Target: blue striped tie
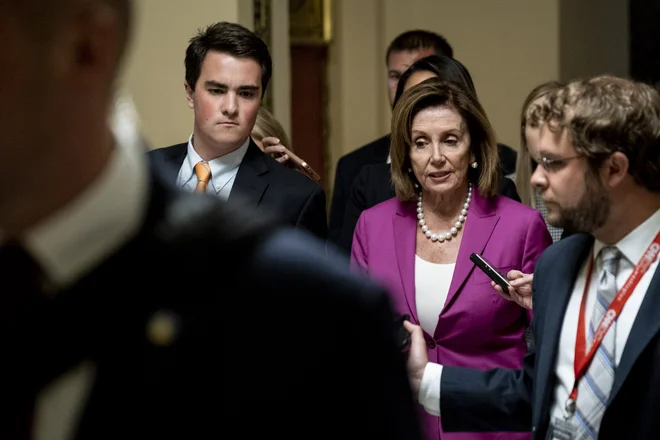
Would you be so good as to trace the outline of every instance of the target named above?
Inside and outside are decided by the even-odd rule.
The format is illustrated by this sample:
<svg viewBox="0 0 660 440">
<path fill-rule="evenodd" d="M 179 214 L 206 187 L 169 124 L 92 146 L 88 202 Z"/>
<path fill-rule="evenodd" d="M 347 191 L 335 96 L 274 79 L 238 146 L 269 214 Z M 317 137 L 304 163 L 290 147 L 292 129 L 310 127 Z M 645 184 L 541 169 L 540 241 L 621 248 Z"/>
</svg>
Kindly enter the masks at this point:
<svg viewBox="0 0 660 440">
<path fill-rule="evenodd" d="M 578 430 L 575 439 L 597 439 L 599 429 L 613 383 L 616 366 L 615 350 L 616 320 L 611 326 L 602 341 L 585 375 L 579 383 L 578 394 L 576 405 L 576 419 Z M 621 254 L 617 247 L 604 247 L 600 253 L 601 269 L 599 275 L 599 282 L 596 301 L 588 330 L 587 343 L 587 351 L 591 345 L 595 331 L 617 292 L 616 280 Z"/>
</svg>

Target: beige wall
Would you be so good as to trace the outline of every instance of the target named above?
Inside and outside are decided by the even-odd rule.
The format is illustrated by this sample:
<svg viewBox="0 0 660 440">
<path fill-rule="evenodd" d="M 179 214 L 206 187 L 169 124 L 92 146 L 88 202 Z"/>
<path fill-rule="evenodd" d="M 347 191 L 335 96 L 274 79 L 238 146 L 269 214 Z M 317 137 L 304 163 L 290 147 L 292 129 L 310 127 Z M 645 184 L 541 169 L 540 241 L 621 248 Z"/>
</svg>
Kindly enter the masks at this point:
<svg viewBox="0 0 660 440">
<path fill-rule="evenodd" d="M 273 75 L 271 79 L 270 91 L 272 94 L 273 114 L 282 125 L 291 138 L 291 78 L 290 69 L 291 65 L 290 54 L 289 21 L 289 0 L 272 0 L 271 35 L 270 50 L 273 61 Z M 241 0 L 246 1 L 251 2 L 251 0 Z"/>
<path fill-rule="evenodd" d="M 136 17 L 131 51 L 127 60 L 123 80 L 123 86 L 132 96 L 140 118 L 143 135 L 152 147 L 161 147 L 186 141 L 192 130 L 192 111 L 186 106 L 184 87 L 184 56 L 188 41 L 198 29 L 217 21 L 235 21 L 252 29 L 252 2 L 243 0 L 196 0 L 189 2 L 177 0 L 141 0 L 136 3 Z"/>
<path fill-rule="evenodd" d="M 334 167 L 340 156 L 386 132 L 378 111 L 381 104 L 387 99 L 385 86 L 380 81 L 384 73 L 381 60 L 383 58 L 380 35 L 381 21 L 378 12 L 382 0 L 333 0 L 333 27 L 334 37 L 329 53 L 328 77 L 329 99 L 329 155 L 329 177 L 334 178 Z"/>
<path fill-rule="evenodd" d="M 558 78 L 559 33 L 558 0 L 509 0 L 503 1 L 481 0 L 444 1 L 430 0 L 410 0 L 403 2 L 395 0 L 387 0 L 383 48 L 401 32 L 416 27 L 435 31 L 445 36 L 454 49 L 454 56 L 466 66 L 472 75 L 480 101 L 485 108 L 500 141 L 517 148 L 519 142 L 518 113 L 524 99 L 529 91 L 540 82 Z"/>
<path fill-rule="evenodd" d="M 623 76 L 629 75 L 629 47 L 628 0 L 608 0 L 605 5 L 601 0 L 560 0 L 560 78 L 565 81 L 577 78 L 605 73 Z"/>
<path fill-rule="evenodd" d="M 330 76 L 331 112 L 330 144 L 332 165 L 344 154 L 388 132 L 391 112 L 388 106 L 386 92 L 384 55 L 388 44 L 398 34 L 409 29 L 420 28 L 438 32 L 446 37 L 455 50 L 455 57 L 466 65 L 472 75 L 480 98 L 501 141 L 517 149 L 519 141 L 518 112 L 526 94 L 538 83 L 559 77 L 559 0 L 509 0 L 503 1 L 481 0 L 334 0 L 334 22 L 335 40 L 331 50 Z"/>
</svg>

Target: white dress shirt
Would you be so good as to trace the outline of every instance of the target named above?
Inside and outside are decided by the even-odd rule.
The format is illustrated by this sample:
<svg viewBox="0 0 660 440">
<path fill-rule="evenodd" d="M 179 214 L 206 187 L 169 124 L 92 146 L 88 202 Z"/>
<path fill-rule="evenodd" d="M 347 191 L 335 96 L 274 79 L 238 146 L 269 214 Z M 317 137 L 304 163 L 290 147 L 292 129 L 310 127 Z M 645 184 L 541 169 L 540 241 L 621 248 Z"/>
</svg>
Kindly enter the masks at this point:
<svg viewBox="0 0 660 440">
<path fill-rule="evenodd" d="M 214 193 L 223 200 L 228 199 L 239 168 L 246 153 L 251 139 L 248 137 L 243 145 L 230 153 L 214 159 L 208 162 L 211 170 L 211 178 L 207 188 L 208 193 Z M 191 135 L 187 147 L 187 154 L 179 171 L 177 182 L 178 186 L 194 193 L 198 181 L 197 176 L 194 170 L 195 165 L 203 160 L 195 150 L 193 144 L 193 135 Z"/>
<path fill-rule="evenodd" d="M 564 406 L 573 387 L 575 377 L 574 372 L 574 358 L 580 305 L 585 286 L 588 261 L 585 261 L 580 271 L 566 310 L 559 341 L 559 350 L 555 367 L 556 383 L 554 391 L 554 400 L 551 409 L 551 417 L 563 417 L 567 415 Z M 621 288 L 632 273 L 635 266 L 653 240 L 660 229 L 660 209 L 643 223 L 621 240 L 616 246 L 622 254 L 616 279 L 617 292 Z M 636 317 L 658 265 L 657 259 L 640 280 L 621 312 L 616 322 L 615 356 L 615 370 L 619 363 L 629 335 Z M 588 292 L 584 319 L 589 322 L 596 302 L 599 274 L 602 268 L 599 259 L 595 259 L 597 263 L 594 267 Z M 604 244 L 596 240 L 594 244 L 594 257 L 598 255 Z"/>
<path fill-rule="evenodd" d="M 123 245 L 136 233 L 145 214 L 148 188 L 148 168 L 145 158 L 145 151 L 140 144 L 122 144 L 116 148 L 101 175 L 85 191 L 56 213 L 26 233 L 24 245 L 31 254 L 41 265 L 49 282 L 54 288 L 53 294 L 77 281 Z M 95 366 L 89 362 L 83 362 L 52 383 L 37 396 L 34 440 L 62 440 L 70 438 L 74 432 L 95 376 Z"/>
<path fill-rule="evenodd" d="M 574 356 L 580 305 L 585 286 L 588 261 L 585 261 L 580 270 L 566 309 L 558 346 L 559 350 L 555 367 L 556 383 L 550 417 L 564 417 L 566 413 L 564 407 L 574 383 Z M 660 209 L 627 235 L 615 245 L 622 254 L 616 279 L 617 290 L 621 288 L 632 272 L 634 267 L 660 230 Z M 631 329 L 658 265 L 657 259 L 641 279 L 626 303 L 617 320 L 615 347 L 615 368 L 619 363 Z M 428 363 L 424 372 L 419 393 L 419 401 L 429 413 L 440 416 L 440 389 L 442 366 L 434 363 Z M 599 272 L 601 268 L 599 263 L 594 268 L 587 294 L 585 319 L 588 323 L 596 301 Z M 596 239 L 593 246 L 594 256 L 598 255 L 604 244 Z"/>
</svg>

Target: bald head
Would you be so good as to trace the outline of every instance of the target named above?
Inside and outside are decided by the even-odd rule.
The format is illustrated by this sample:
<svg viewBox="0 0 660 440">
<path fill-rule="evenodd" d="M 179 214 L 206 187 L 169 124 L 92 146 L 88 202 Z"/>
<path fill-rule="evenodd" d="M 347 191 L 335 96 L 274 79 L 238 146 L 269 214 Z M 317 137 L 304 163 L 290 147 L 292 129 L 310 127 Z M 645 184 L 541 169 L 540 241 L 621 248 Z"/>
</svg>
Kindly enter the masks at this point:
<svg viewBox="0 0 660 440">
<path fill-rule="evenodd" d="M 28 37 L 32 37 L 37 42 L 48 41 L 59 27 L 73 14 L 77 14 L 100 7 L 108 8 L 115 13 L 120 30 L 122 54 L 129 40 L 132 14 L 132 0 L 19 0 L 0 0 L 0 8 L 16 13 L 26 26 Z"/>
</svg>

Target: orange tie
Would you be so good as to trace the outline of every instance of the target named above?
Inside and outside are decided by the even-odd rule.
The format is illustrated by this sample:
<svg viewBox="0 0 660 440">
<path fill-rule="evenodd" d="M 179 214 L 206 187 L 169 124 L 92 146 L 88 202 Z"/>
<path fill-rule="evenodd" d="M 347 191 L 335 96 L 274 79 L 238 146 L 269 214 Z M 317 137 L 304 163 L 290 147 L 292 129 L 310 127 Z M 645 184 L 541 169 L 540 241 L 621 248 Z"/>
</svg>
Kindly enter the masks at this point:
<svg viewBox="0 0 660 440">
<path fill-rule="evenodd" d="M 205 162 L 200 162 L 195 165 L 194 169 L 196 174 L 198 178 L 198 182 L 196 186 L 195 193 L 206 193 L 209 180 L 211 176 L 211 170 L 209 164 Z"/>
</svg>

